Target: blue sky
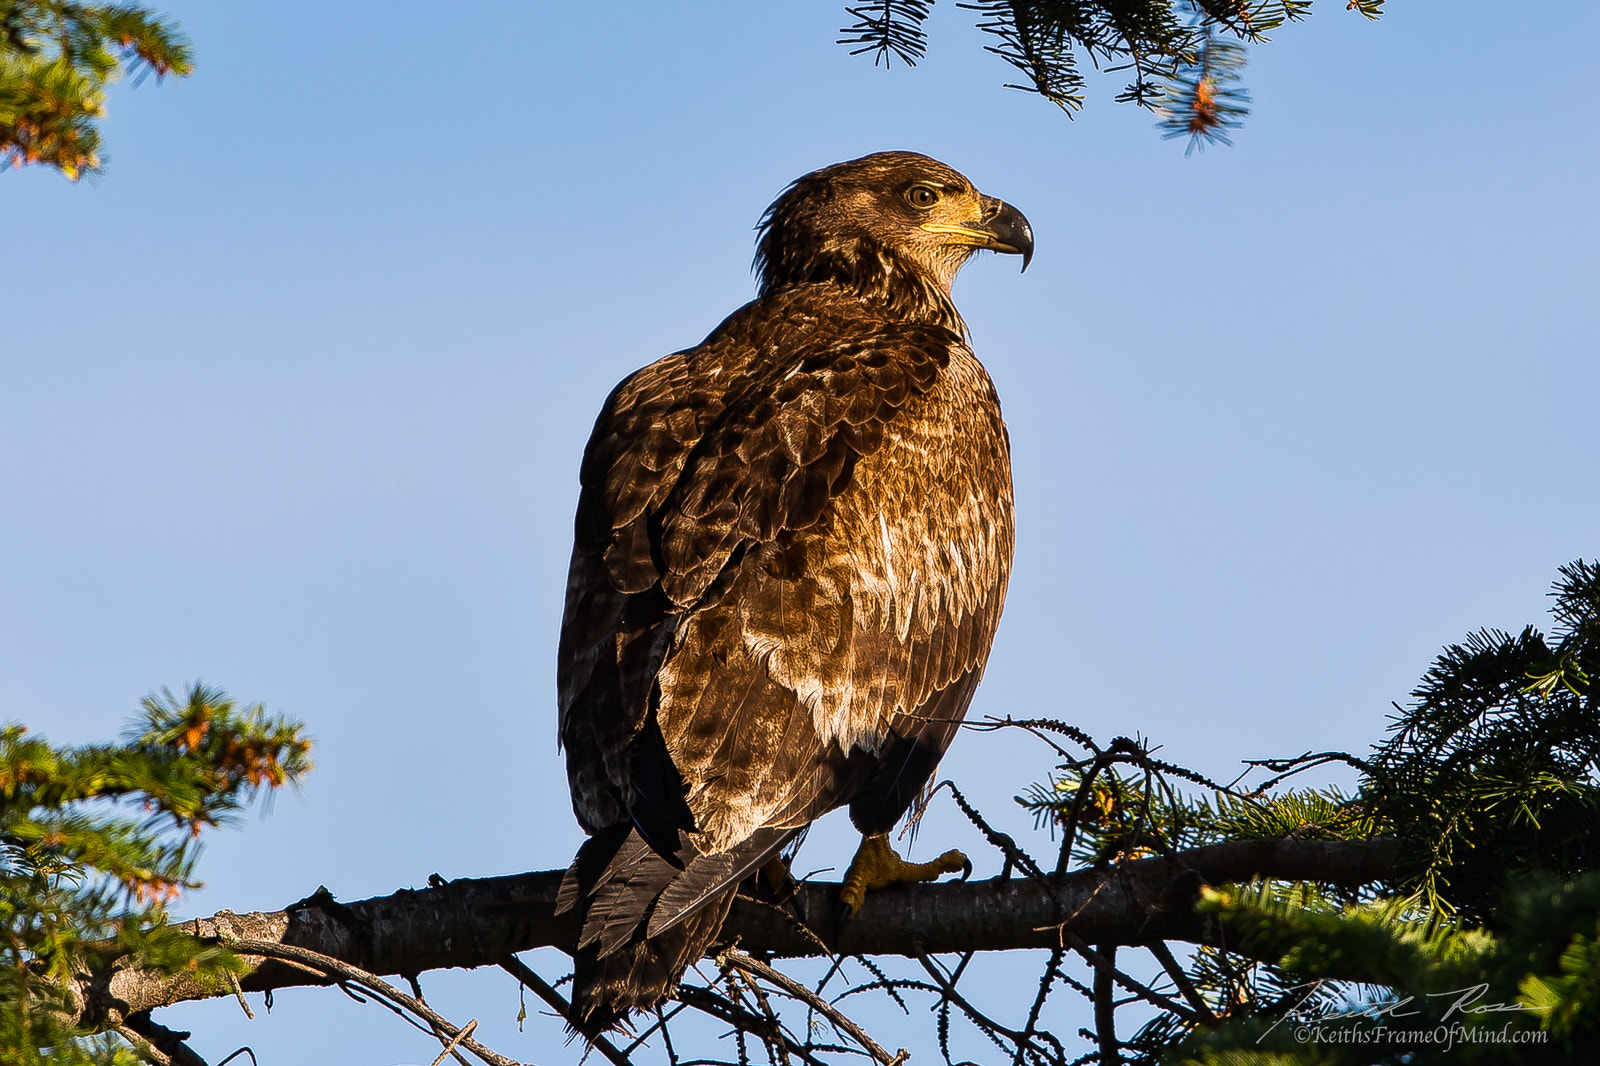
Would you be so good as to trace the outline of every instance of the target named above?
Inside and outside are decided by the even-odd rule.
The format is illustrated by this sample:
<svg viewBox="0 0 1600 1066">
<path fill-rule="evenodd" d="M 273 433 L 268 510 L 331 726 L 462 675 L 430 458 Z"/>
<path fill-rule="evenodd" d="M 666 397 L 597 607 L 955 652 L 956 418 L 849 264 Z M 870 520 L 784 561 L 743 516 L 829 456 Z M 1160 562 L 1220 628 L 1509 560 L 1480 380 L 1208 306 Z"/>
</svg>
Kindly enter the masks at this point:
<svg viewBox="0 0 1600 1066">
<path fill-rule="evenodd" d="M 302 791 L 212 842 L 186 913 L 279 908 L 323 885 L 347 900 L 451 878 L 563 866 L 579 841 L 553 736 L 554 654 L 580 451 L 613 382 L 656 356 L 694 343 L 751 294 L 752 226 L 787 181 L 823 164 L 890 147 L 929 152 L 1028 213 L 1039 245 L 1030 271 L 993 256 L 969 264 L 955 293 L 1004 401 L 1015 454 L 1019 541 L 1010 602 L 974 713 L 1060 716 L 1103 739 L 1138 732 L 1174 761 L 1229 779 L 1242 759 L 1370 745 L 1441 646 L 1479 627 L 1545 623 L 1546 591 L 1560 563 L 1600 553 L 1600 493 L 1595 493 L 1600 121 L 1590 99 L 1600 8 L 1583 0 L 1539 4 L 1538 24 L 1508 25 L 1503 3 L 1401 0 L 1375 25 L 1331 2 L 1254 53 L 1246 76 L 1255 111 L 1232 147 L 1186 156 L 1100 79 L 1076 122 L 1022 92 L 952 2 L 936 7 L 926 62 L 885 71 L 833 44 L 845 16 L 837 3 L 355 5 L 192 1 L 169 8 L 194 39 L 198 70 L 188 81 L 114 91 L 106 124 L 107 173 L 77 186 L 45 171 L 0 174 L 7 268 L 0 301 L 0 714 L 67 742 L 114 736 L 150 689 L 202 679 L 308 722 L 319 766 Z M 164 1012 L 212 1062 L 248 1042 L 263 1062 L 428 1063 L 438 1049 L 382 1012 L 327 991 L 286 992 L 253 1024 L 223 1000 Z M 447 974 L 425 980 L 430 999 L 502 1052 L 539 1063 L 576 1061 L 548 1023 L 516 1029 L 517 988 L 498 974 Z M 943 770 L 1008 830 L 1030 833 L 1010 797 L 1051 768 L 1045 751 L 1019 738 L 961 736 Z M 807 843 L 802 869 L 843 865 L 853 841 L 837 815 Z M 935 1062 L 924 1017 L 881 1016 L 879 1040 Z M 974 843 L 942 808 L 916 850 Z"/>
</svg>

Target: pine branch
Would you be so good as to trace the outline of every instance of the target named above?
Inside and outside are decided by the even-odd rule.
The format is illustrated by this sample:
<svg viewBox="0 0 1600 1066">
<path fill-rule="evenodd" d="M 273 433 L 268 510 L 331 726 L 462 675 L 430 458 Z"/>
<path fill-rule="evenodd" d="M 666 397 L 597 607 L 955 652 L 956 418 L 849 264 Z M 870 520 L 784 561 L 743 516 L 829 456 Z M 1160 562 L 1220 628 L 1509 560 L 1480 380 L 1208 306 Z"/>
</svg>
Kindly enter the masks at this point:
<svg viewBox="0 0 1600 1066">
<path fill-rule="evenodd" d="M 52 166 L 73 181 L 101 169 L 99 120 L 104 117 L 106 89 L 126 72 L 133 72 L 136 84 L 148 76 L 187 75 L 193 70 L 191 46 L 177 25 L 133 4 L 88 5 L 54 0 L 8 0 L 0 11 L 0 170 L 31 164 Z"/>
<path fill-rule="evenodd" d="M 856 46 L 851 49 L 851 55 L 874 52 L 874 62 L 890 66 L 895 56 L 911 67 L 925 54 L 926 35 L 922 27 L 930 12 L 934 0 L 875 0 L 870 4 L 847 8 L 847 12 L 858 20 L 854 25 L 840 30 L 843 35 L 837 43 Z"/>
<path fill-rule="evenodd" d="M 81 965 L 98 966 L 117 958 L 150 973 L 183 972 L 194 986 L 225 992 L 229 977 L 243 965 L 222 943 L 203 943 L 168 924 L 165 905 L 192 881 L 198 838 L 204 828 L 229 820 L 258 795 L 297 781 L 309 768 L 309 745 L 295 722 L 271 717 L 259 706 L 240 709 L 220 691 L 196 684 L 181 699 L 170 694 L 145 700 L 145 716 L 123 744 L 56 747 L 16 725 L 0 726 L 0 1045 L 5 1066 L 132 1063 L 130 1046 L 110 1047 L 73 1028 L 69 1019 L 83 1007 L 69 1002 L 81 990 L 69 982 Z M 158 1027 L 142 1027 L 138 1011 L 112 1019 L 112 1025 L 147 1057 L 173 1062 L 197 1061 Z"/>
<path fill-rule="evenodd" d="M 1249 94 L 1237 85 L 1245 60 L 1245 49 L 1236 41 L 1217 35 L 1208 25 L 1192 62 L 1181 62 L 1160 105 L 1166 116 L 1157 124 L 1166 139 L 1187 137 L 1186 154 L 1211 142 L 1232 146 L 1226 130 L 1239 127 L 1248 111 Z M 1255 37 L 1255 30 L 1244 30 L 1244 36 Z"/>
</svg>

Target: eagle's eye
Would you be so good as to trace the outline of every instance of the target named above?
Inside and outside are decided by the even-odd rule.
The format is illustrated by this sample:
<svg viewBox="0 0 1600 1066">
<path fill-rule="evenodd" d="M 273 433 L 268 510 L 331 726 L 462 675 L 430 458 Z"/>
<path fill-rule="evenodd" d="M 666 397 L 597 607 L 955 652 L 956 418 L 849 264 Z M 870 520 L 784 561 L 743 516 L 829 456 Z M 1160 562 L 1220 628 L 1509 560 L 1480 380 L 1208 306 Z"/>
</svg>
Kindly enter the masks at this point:
<svg viewBox="0 0 1600 1066">
<path fill-rule="evenodd" d="M 934 188 L 926 184 L 919 183 L 911 186 L 906 193 L 906 199 L 913 207 L 924 209 L 932 207 L 940 199 L 939 192 Z"/>
</svg>

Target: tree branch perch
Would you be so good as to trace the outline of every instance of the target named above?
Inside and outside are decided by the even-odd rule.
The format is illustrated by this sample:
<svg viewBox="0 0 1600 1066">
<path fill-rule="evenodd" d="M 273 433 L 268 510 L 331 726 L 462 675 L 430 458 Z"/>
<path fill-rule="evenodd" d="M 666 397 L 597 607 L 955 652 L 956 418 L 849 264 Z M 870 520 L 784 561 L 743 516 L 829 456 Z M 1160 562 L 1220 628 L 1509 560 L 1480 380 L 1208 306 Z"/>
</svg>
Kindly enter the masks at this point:
<svg viewBox="0 0 1600 1066">
<path fill-rule="evenodd" d="M 1191 906 L 1202 884 L 1220 884 L 1260 877 L 1323 882 L 1352 888 L 1390 876 L 1400 853 L 1400 841 L 1312 841 L 1287 839 L 1223 843 L 1109 867 L 1038 878 L 909 885 L 870 896 L 853 922 L 839 922 L 836 883 L 803 883 L 795 898 L 814 936 L 797 926 L 791 915 L 741 897 L 723 929 L 722 940 L 772 957 L 822 955 L 822 945 L 845 955 L 915 955 L 1066 946 L 1065 931 L 1093 945 L 1134 945 L 1172 939 L 1204 943 L 1209 933 Z M 266 942 L 316 952 L 375 974 L 415 974 L 439 968 L 499 965 L 509 955 L 543 946 L 569 947 L 576 939 L 574 916 L 553 914 L 562 871 L 546 871 L 502 877 L 458 880 L 347 904 L 300 903 L 280 912 L 238 914 L 227 911 L 178 926 L 198 937 L 226 942 Z M 233 993 L 230 987 L 205 986 L 187 976 L 100 963 L 77 977 L 78 1023 L 92 1027 L 116 1027 L 131 1015 L 188 1000 Z M 330 981 L 286 960 L 246 955 L 251 968 L 239 980 L 247 992 Z"/>
</svg>

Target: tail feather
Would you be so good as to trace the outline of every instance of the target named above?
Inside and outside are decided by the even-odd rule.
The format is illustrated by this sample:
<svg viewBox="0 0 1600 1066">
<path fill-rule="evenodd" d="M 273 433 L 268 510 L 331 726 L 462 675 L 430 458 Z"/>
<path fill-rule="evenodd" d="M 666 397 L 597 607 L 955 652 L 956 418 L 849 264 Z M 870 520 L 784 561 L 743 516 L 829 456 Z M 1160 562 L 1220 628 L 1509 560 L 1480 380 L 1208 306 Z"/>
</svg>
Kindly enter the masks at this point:
<svg viewBox="0 0 1600 1066">
<path fill-rule="evenodd" d="M 730 909 L 737 889 L 731 887 L 660 937 L 637 941 L 603 957 L 595 947 L 580 949 L 575 958 L 574 1029 L 591 1037 L 626 1025 L 631 1013 L 653 1008 L 676 988 L 686 970 L 703 956 L 716 937 Z"/>
<path fill-rule="evenodd" d="M 702 907 L 726 885 L 736 885 L 758 869 L 795 837 L 797 831 L 792 829 L 761 829 L 737 847 L 725 853 L 697 856 L 680 875 L 671 882 L 657 899 L 646 935 L 653 938 L 670 929 Z"/>
<path fill-rule="evenodd" d="M 699 856 L 684 873 L 667 884 L 655 899 L 645 937 L 652 938 L 658 937 L 689 916 L 732 880 L 734 860 L 728 855 Z"/>
<path fill-rule="evenodd" d="M 732 904 L 738 883 L 794 837 L 796 830 L 764 829 L 726 853 L 699 855 L 685 834 L 676 857 L 690 860 L 680 867 L 652 850 L 635 829 L 622 824 L 595 835 L 582 846 L 562 883 L 557 912 L 578 908 L 582 921 L 575 959 L 574 1004 L 577 1030 L 593 1035 L 625 1022 L 629 1012 L 654 1006 L 673 990 L 689 966 L 702 957 L 717 935 Z"/>
</svg>

